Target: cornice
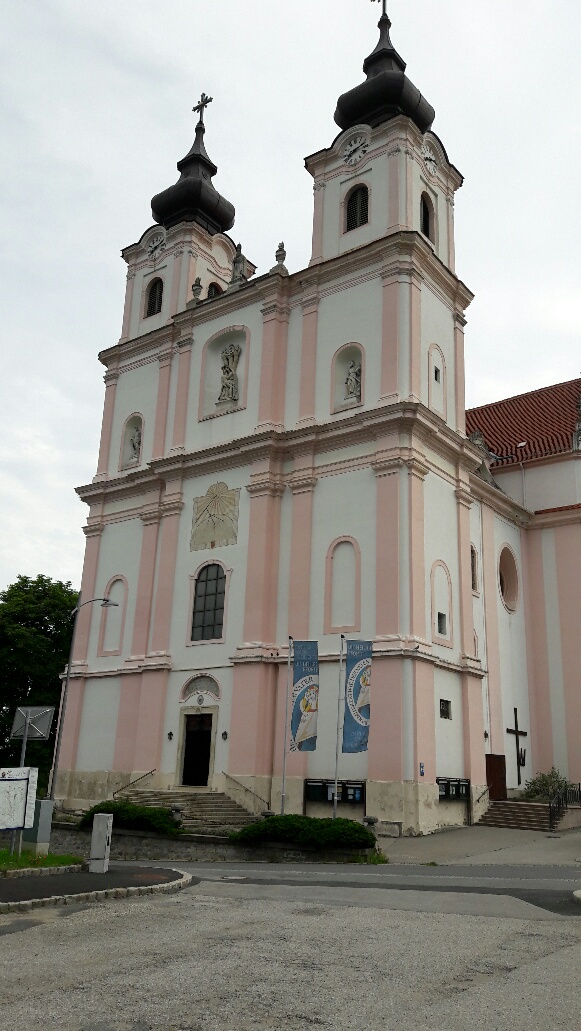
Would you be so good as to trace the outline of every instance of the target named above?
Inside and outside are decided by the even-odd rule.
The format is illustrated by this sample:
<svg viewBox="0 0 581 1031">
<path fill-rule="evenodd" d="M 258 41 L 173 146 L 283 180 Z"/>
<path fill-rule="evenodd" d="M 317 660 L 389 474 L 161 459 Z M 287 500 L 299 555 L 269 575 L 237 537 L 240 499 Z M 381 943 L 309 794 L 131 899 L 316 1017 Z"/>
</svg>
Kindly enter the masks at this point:
<svg viewBox="0 0 581 1031">
<path fill-rule="evenodd" d="M 549 511 L 535 512 L 531 518 L 529 524 L 529 529 L 555 528 L 555 527 L 581 524 L 581 505 L 573 505 Z"/>
<path fill-rule="evenodd" d="M 149 352 L 157 352 L 158 349 L 171 348 L 175 333 L 175 328 L 173 322 L 156 329 L 144 335 L 121 342 L 99 353 L 98 360 L 107 367 L 114 365 L 120 372 L 124 371 L 120 362 L 126 362 L 131 359 L 135 359 L 141 357 Z"/>
<path fill-rule="evenodd" d="M 530 525 L 532 514 L 515 502 L 503 492 L 491 485 L 475 474 L 470 474 L 470 488 L 473 498 L 487 505 L 494 510 L 496 514 L 503 516 L 516 525 L 526 528 Z"/>
</svg>

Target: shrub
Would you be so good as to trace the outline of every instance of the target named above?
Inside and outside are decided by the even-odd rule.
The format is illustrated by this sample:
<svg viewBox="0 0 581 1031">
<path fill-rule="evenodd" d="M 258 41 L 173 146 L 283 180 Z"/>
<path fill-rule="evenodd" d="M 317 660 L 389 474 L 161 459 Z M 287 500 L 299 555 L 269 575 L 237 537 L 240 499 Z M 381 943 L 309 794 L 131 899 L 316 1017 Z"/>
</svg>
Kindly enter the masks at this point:
<svg viewBox="0 0 581 1031">
<path fill-rule="evenodd" d="M 361 824 L 348 819 L 314 818 L 298 815 L 278 815 L 249 825 L 229 836 L 232 843 L 251 844 L 265 841 L 282 842 L 300 846 L 312 846 L 322 850 L 342 848 L 374 848 L 376 843 L 374 834 Z"/>
<path fill-rule="evenodd" d="M 569 781 L 553 766 L 548 773 L 540 773 L 535 777 L 525 782 L 524 797 L 528 799 L 536 799 L 546 801 L 550 801 L 561 791 L 570 786 Z"/>
<path fill-rule="evenodd" d="M 175 836 L 181 828 L 181 821 L 175 820 L 171 809 L 167 808 L 135 805 L 127 802 L 117 801 L 99 803 L 84 814 L 80 822 L 80 828 L 91 828 L 94 815 L 100 813 L 112 814 L 114 818 L 114 827 L 125 829 L 151 831 L 161 834 Z"/>
</svg>

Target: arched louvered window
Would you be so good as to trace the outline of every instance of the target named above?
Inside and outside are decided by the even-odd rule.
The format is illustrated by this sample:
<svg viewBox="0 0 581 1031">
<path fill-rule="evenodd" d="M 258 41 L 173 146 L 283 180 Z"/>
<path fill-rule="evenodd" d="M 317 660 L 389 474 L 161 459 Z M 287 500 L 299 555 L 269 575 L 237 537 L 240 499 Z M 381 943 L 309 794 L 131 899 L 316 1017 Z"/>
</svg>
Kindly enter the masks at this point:
<svg viewBox="0 0 581 1031">
<path fill-rule="evenodd" d="M 218 284 L 212 281 L 208 288 L 207 298 L 212 299 L 222 294 L 224 289 Z"/>
<path fill-rule="evenodd" d="M 366 186 L 358 186 L 351 194 L 348 200 L 346 218 L 346 232 L 351 231 L 363 225 L 368 223 L 368 191 Z"/>
<path fill-rule="evenodd" d="M 159 278 L 155 278 L 150 284 L 148 288 L 147 295 L 146 308 L 145 317 L 150 317 L 160 312 L 162 307 L 163 289 L 163 281 Z"/>
<path fill-rule="evenodd" d="M 208 641 L 221 639 L 223 630 L 226 577 L 223 567 L 218 564 L 208 564 L 201 569 L 196 580 L 194 599 L 194 605 L 191 641 Z"/>
</svg>

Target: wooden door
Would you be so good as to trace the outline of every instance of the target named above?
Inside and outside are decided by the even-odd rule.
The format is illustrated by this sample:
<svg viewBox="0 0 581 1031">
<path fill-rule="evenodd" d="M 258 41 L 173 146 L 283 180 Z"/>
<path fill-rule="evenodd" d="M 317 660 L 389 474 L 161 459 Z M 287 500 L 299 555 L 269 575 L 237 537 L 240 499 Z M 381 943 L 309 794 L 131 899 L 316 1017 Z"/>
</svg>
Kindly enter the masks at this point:
<svg viewBox="0 0 581 1031">
<path fill-rule="evenodd" d="M 504 755 L 490 754 L 486 754 L 486 769 L 487 783 L 489 787 L 489 796 L 491 801 L 501 801 L 507 799 L 506 776 L 506 759 Z"/>
<path fill-rule="evenodd" d="M 212 727 L 212 714 L 186 715 L 184 759 L 182 781 L 183 785 L 198 786 L 207 786 L 209 777 L 211 749 Z"/>
</svg>

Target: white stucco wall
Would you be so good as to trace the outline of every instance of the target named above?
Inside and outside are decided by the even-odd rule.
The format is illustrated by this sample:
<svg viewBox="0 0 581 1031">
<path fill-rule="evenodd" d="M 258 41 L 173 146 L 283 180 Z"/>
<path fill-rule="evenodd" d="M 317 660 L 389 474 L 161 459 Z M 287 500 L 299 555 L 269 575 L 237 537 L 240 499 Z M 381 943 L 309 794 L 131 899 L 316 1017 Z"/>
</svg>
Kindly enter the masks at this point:
<svg viewBox="0 0 581 1031">
<path fill-rule="evenodd" d="M 134 413 L 139 413 L 143 419 L 140 467 L 132 466 L 130 472 L 142 467 L 151 461 L 153 442 L 159 368 L 157 355 L 152 353 L 139 359 L 142 364 L 125 372 L 122 366 L 116 388 L 109 462 L 109 475 L 115 477 L 122 474 L 119 470 L 123 429 L 128 418 Z"/>
<path fill-rule="evenodd" d="M 85 688 L 76 765 L 77 769 L 86 771 L 111 770 L 113 766 L 117 722 L 121 689 L 119 678 L 90 679 Z"/>
<path fill-rule="evenodd" d="M 319 305 L 316 378 L 316 419 L 324 422 L 331 418 L 332 362 L 335 352 L 346 343 L 355 342 L 360 343 L 365 353 L 363 393 L 363 409 L 376 405 L 380 395 L 381 369 L 382 285 L 379 275 L 375 278 L 322 298 Z M 345 413 L 341 412 L 333 418 L 343 418 Z"/>
<path fill-rule="evenodd" d="M 421 401 L 429 408 L 429 379 L 433 372 L 429 366 L 429 350 L 431 344 L 437 344 L 442 352 L 445 362 L 445 382 L 447 415 L 446 420 L 449 425 L 455 425 L 456 406 L 455 401 L 455 363 L 453 315 L 450 309 L 430 288 L 424 281 L 421 291 Z M 441 416 L 440 407 L 435 405 L 434 410 Z M 438 389 L 432 384 L 435 394 Z"/>
<path fill-rule="evenodd" d="M 124 659 L 130 654 L 135 612 L 140 560 L 143 525 L 141 519 L 138 517 L 107 524 L 103 531 L 99 556 L 95 596 L 103 597 L 107 585 L 114 576 L 120 575 L 124 576 L 128 584 L 127 606 L 121 656 L 97 656 L 102 610 L 99 604 L 91 606 L 91 626 L 89 642 L 88 659 L 92 670 L 108 670 L 117 669 Z"/>
<path fill-rule="evenodd" d="M 527 465 L 512 467 L 505 470 L 494 468 L 494 476 L 501 487 L 514 501 L 532 511 L 578 504 L 581 499 L 581 452 L 579 458 L 557 461 L 553 460 L 541 465 Z"/>
<path fill-rule="evenodd" d="M 437 776 L 450 777 L 464 777 L 463 722 L 461 680 L 457 674 L 436 667 L 434 671 L 434 692 L 436 755 L 436 768 Z M 445 719 L 440 716 L 440 699 L 451 701 L 452 719 Z"/>
<path fill-rule="evenodd" d="M 458 658 L 460 648 L 459 577 L 457 503 L 454 486 L 431 471 L 425 479 L 424 492 L 425 529 L 424 533 L 425 563 L 426 576 L 425 581 L 426 631 L 428 641 L 433 639 L 431 572 L 434 563 L 439 560 L 445 564 L 450 574 L 452 585 L 452 649 L 440 644 L 433 644 L 434 653 L 448 660 Z M 439 577 L 440 585 L 443 578 Z"/>
</svg>

